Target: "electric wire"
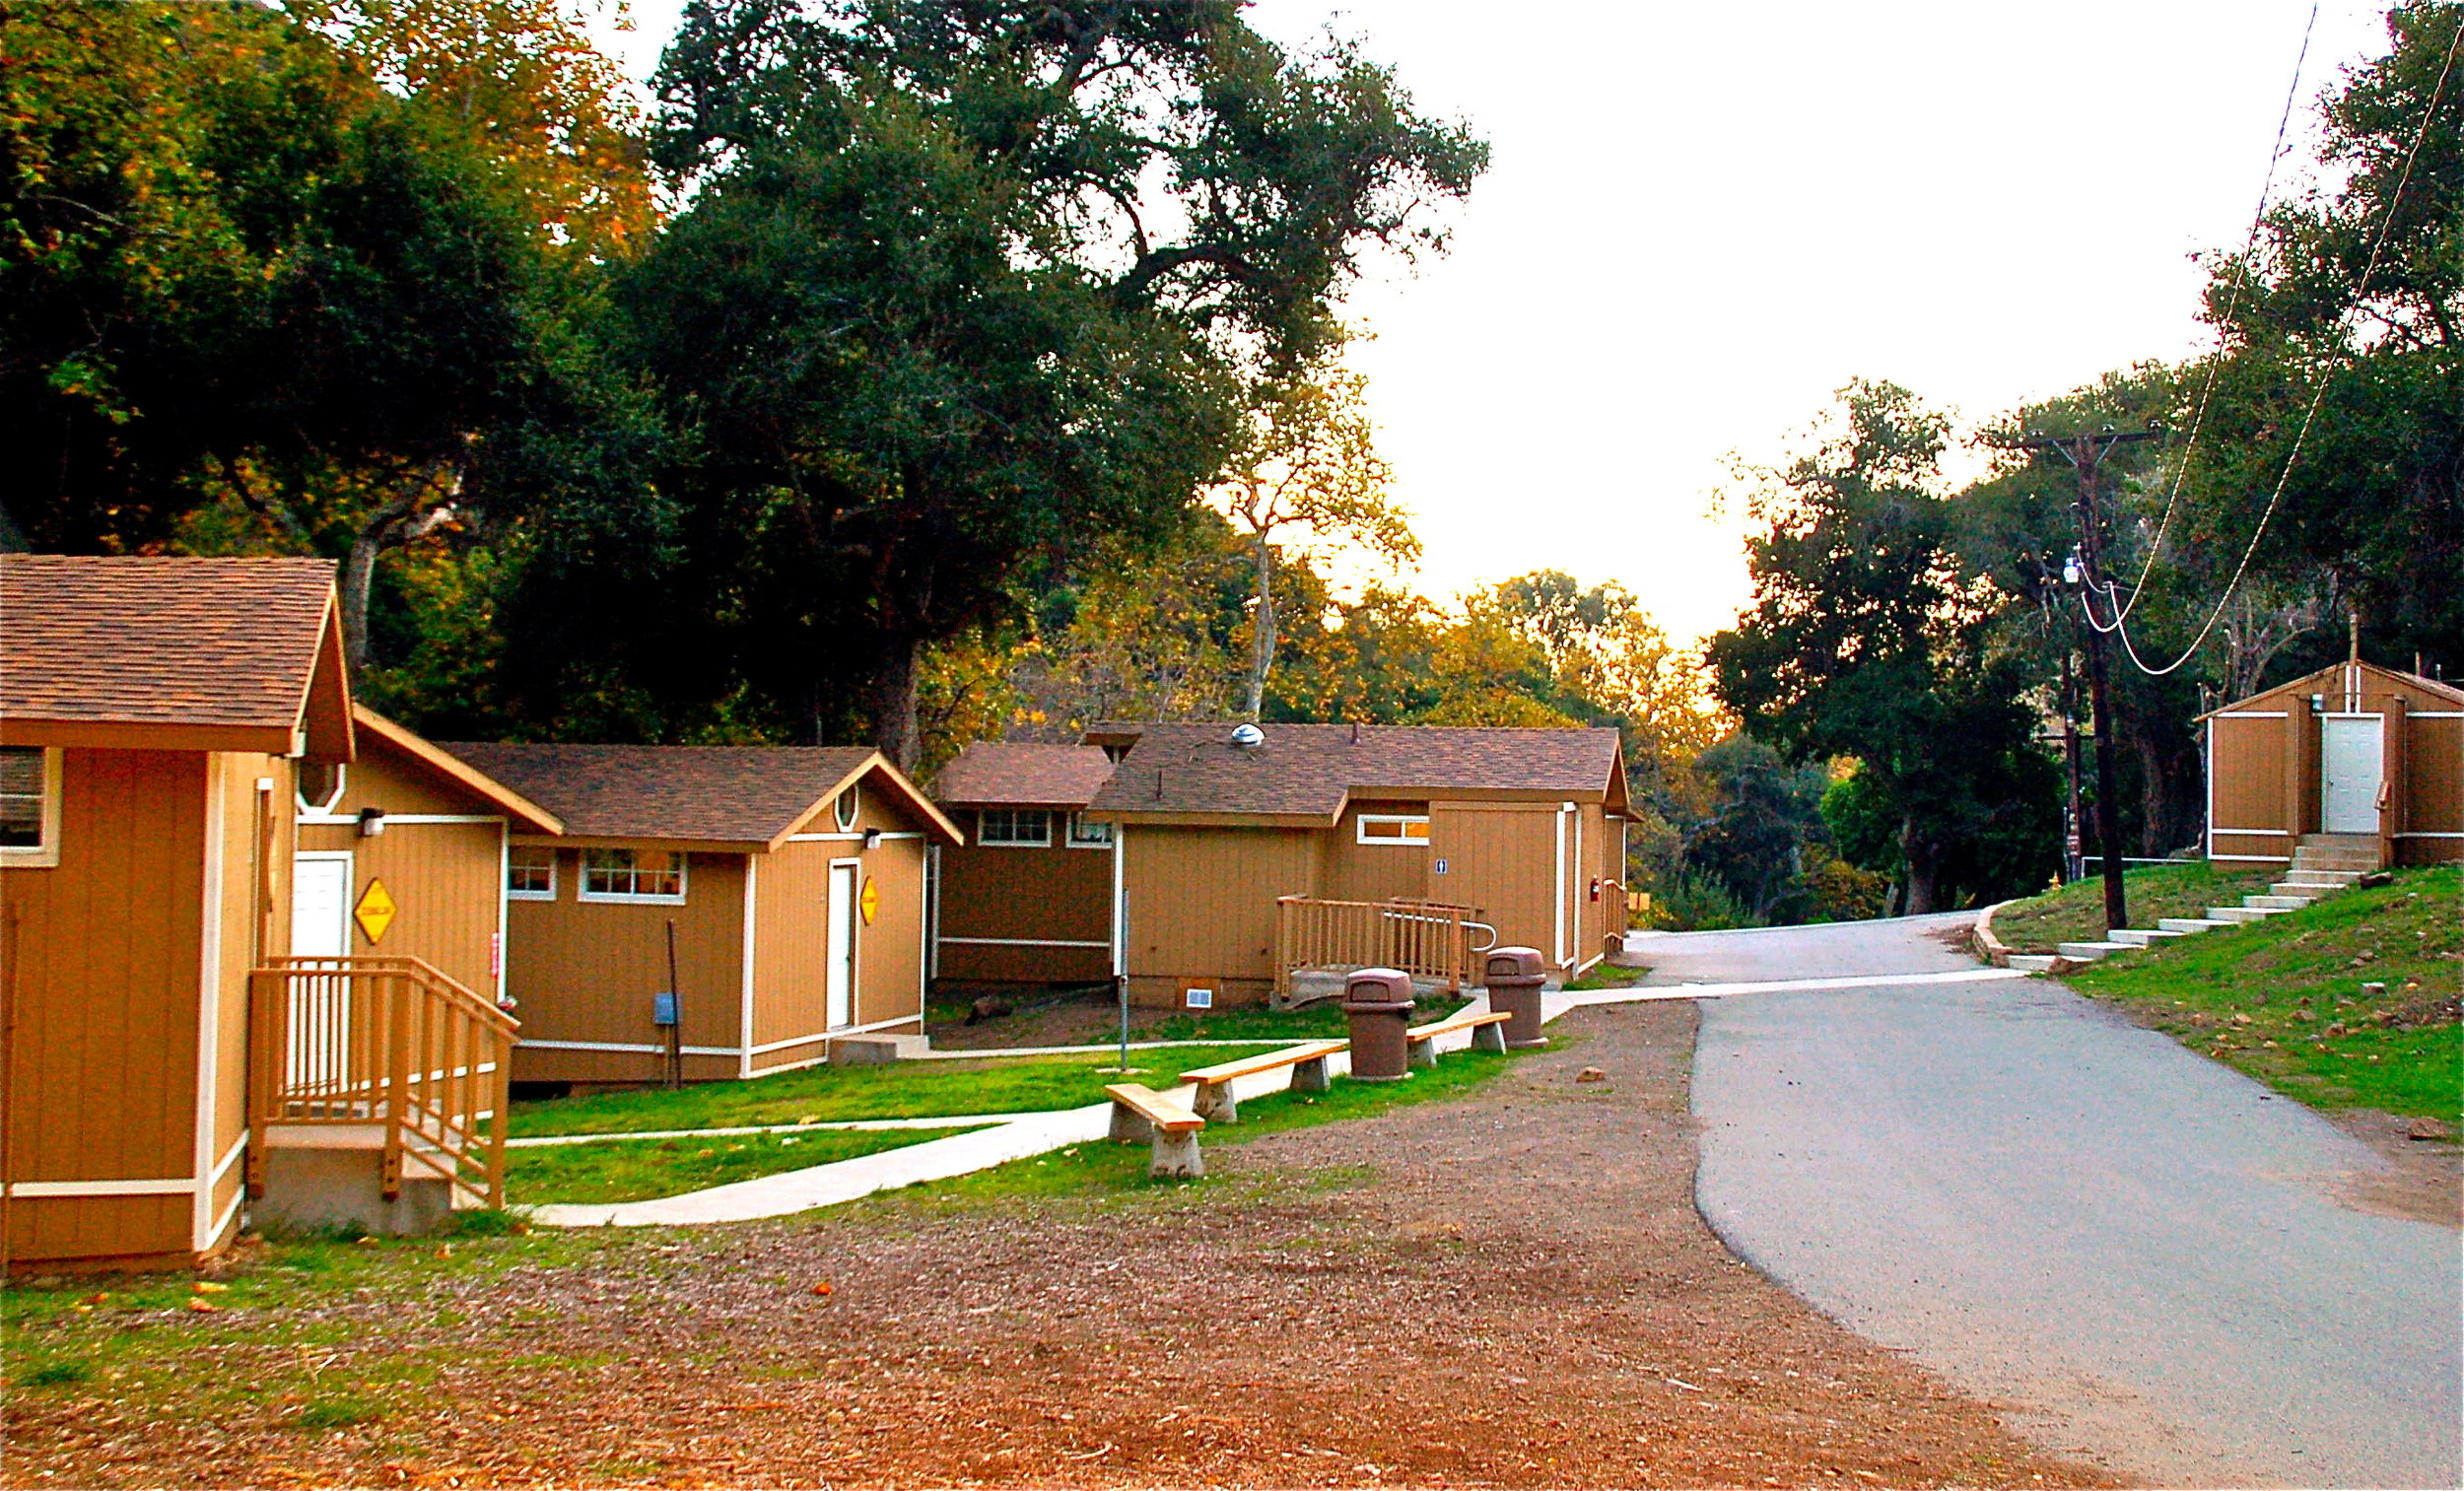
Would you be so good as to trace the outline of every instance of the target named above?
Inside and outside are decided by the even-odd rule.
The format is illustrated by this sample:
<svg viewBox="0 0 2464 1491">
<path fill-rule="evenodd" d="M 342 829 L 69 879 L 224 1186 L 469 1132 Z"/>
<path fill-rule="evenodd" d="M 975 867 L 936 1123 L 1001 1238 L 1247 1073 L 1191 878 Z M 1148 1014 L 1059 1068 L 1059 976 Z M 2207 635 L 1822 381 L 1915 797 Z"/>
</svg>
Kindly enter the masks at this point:
<svg viewBox="0 0 2464 1491">
<path fill-rule="evenodd" d="M 2218 322 L 2218 350 L 2210 360 L 2184 446 L 2175 466 L 2157 530 L 2149 545 L 2143 569 L 2129 598 L 2116 611 L 2116 623 L 2125 620 L 2138 601 L 2156 565 L 2184 480 L 2196 450 L 2218 377 L 2225 342 L 2242 291 L 2249 281 L 2250 264 L 2271 199 L 2274 178 L 2287 152 L 2286 138 L 2297 99 L 2320 6 L 2315 0 L 2310 9 L 2280 118 L 2269 163 L 2238 264 L 2240 270 L 2229 287 L 2226 304 Z"/>
<path fill-rule="evenodd" d="M 2163 668 L 2152 668 L 2138 653 L 2119 613 L 2109 626 L 2097 621 L 2088 588 L 2081 592 L 2081 605 L 2089 625 L 2100 633 L 2118 634 L 2132 662 L 2147 676 L 2164 676 L 2183 666 L 2205 644 L 2239 585 L 2280 503 L 2331 382 L 2339 358 L 2321 372 L 2317 387 L 2257 526 L 2231 577 L 2200 632 L 2183 653 Z M 2354 301 L 2361 301 L 2382 257 L 2418 157 L 2453 70 L 2460 43 L 2464 45 L 2464 17 L 2460 17 L 2416 137 L 2408 153 L 2367 262 L 2354 289 Z"/>
</svg>

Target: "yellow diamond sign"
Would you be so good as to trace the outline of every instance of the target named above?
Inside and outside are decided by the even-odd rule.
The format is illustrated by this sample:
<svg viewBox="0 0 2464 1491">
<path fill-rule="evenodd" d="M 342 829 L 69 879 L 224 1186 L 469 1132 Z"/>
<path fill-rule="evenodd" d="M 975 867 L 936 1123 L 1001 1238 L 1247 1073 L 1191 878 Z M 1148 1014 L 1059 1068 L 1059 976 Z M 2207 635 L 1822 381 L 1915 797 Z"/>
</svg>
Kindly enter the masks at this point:
<svg viewBox="0 0 2464 1491">
<path fill-rule="evenodd" d="M 875 920 L 880 901 L 877 885 L 872 877 L 866 876 L 859 897 L 859 907 L 863 923 L 870 926 Z"/>
<path fill-rule="evenodd" d="M 354 908 L 354 916 L 372 946 L 379 943 L 397 912 L 396 904 L 380 880 L 372 880 Z"/>
</svg>

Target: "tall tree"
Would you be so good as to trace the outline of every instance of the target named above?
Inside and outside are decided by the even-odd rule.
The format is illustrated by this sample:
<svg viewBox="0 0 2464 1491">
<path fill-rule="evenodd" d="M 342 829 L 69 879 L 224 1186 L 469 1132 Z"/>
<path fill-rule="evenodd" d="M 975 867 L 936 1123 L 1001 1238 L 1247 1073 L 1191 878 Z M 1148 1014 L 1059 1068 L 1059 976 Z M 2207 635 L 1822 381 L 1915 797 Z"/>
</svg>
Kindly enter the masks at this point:
<svg viewBox="0 0 2464 1491">
<path fill-rule="evenodd" d="M 691 6 L 659 75 L 659 159 L 694 203 L 626 284 L 635 345 L 699 452 L 663 479 L 685 506 L 683 593 L 713 601 L 675 626 L 695 664 L 651 672 L 666 690 L 750 688 L 773 703 L 779 727 L 809 739 L 861 727 L 896 760 L 913 760 L 918 649 L 1012 613 L 1024 569 L 1068 555 L 1095 532 L 1156 532 L 1222 464 L 1243 385 L 1307 364 L 1335 334 L 1331 305 L 1374 247 L 1405 253 L 1443 243 L 1429 204 L 1467 192 L 1486 154 L 1463 129 L 1422 120 L 1387 72 L 1342 47 L 1291 58 L 1248 28 L 1233 0 L 988 0 L 957 7 L 856 0 L 816 15 L 785 0 L 709 0 Z"/>
<path fill-rule="evenodd" d="M 1781 470 L 1763 473 L 1748 508 L 1760 530 L 1746 541 L 1756 603 L 1736 629 L 1718 634 L 1706 648 L 1719 695 L 1754 734 L 1797 763 L 1854 756 L 1879 808 L 1894 821 L 1901 909 L 1912 914 L 1944 909 L 1960 889 L 1948 874 L 1978 839 L 2010 824 L 2021 825 L 2040 841 L 2041 873 L 2051 871 L 2051 773 L 2031 741 L 2033 717 L 2020 699 L 2029 680 L 2009 651 L 1992 647 L 1988 623 L 2004 598 L 1987 580 L 1965 574 L 1951 544 L 1953 516 L 1939 472 L 1949 422 L 1896 384 L 1852 382 L 1812 449 Z"/>
</svg>

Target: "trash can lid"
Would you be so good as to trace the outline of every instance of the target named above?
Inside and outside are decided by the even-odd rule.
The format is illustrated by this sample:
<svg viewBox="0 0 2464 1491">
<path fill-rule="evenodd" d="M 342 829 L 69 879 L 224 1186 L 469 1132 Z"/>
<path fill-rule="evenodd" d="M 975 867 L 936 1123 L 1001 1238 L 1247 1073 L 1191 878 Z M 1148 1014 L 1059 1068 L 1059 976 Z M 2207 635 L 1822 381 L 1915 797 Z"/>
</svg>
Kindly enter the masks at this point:
<svg viewBox="0 0 2464 1491">
<path fill-rule="evenodd" d="M 1544 978 L 1544 966 L 1541 953 L 1537 949 L 1518 945 L 1491 949 L 1486 956 L 1486 974 L 1490 979 L 1524 977 Z"/>
<path fill-rule="evenodd" d="M 1402 970 L 1381 967 L 1356 970 L 1347 977 L 1345 1003 L 1385 1003 L 1413 1001 L 1415 993 L 1409 974 Z"/>
</svg>

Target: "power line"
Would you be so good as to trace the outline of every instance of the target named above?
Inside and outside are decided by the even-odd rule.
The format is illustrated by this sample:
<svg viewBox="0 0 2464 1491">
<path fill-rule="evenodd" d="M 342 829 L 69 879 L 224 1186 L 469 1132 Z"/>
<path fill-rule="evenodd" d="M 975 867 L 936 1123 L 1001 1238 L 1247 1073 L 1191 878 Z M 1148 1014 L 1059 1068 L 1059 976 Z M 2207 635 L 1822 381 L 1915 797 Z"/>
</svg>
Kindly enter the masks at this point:
<svg viewBox="0 0 2464 1491">
<path fill-rule="evenodd" d="M 2082 591 L 2082 604 L 2090 626 L 2101 632 L 2118 633 L 2134 665 L 2149 676 L 2164 676 L 2184 665 L 2206 642 L 2241 581 L 2284 494 L 2336 370 L 2332 363 L 2323 373 L 2258 525 L 2232 576 L 2199 634 L 2181 655 L 2162 668 L 2151 668 L 2137 652 L 2127 631 L 2124 617 L 2118 611 L 2110 628 L 2097 622 L 2087 591 Z M 2419 129 L 2407 156 L 2365 267 L 2355 288 L 2353 300 L 2360 303 L 2378 267 L 2415 167 L 2464 38 L 2464 17 L 2460 17 Z"/>
<path fill-rule="evenodd" d="M 2320 6 L 2315 0 L 2311 6 L 2286 97 L 2267 169 L 2239 262 L 2240 271 L 2228 289 L 2228 298 L 2219 323 L 2217 353 L 2209 362 L 2201 393 L 2181 455 L 2175 465 L 2159 526 L 2149 547 L 2145 564 L 2129 599 L 2116 610 L 2117 626 L 2134 608 L 2155 569 L 2185 476 L 2195 452 L 2216 383 L 2229 326 L 2250 273 L 2250 263 L 2271 198 L 2274 177 L 2287 152 L 2286 142 Z"/>
</svg>

